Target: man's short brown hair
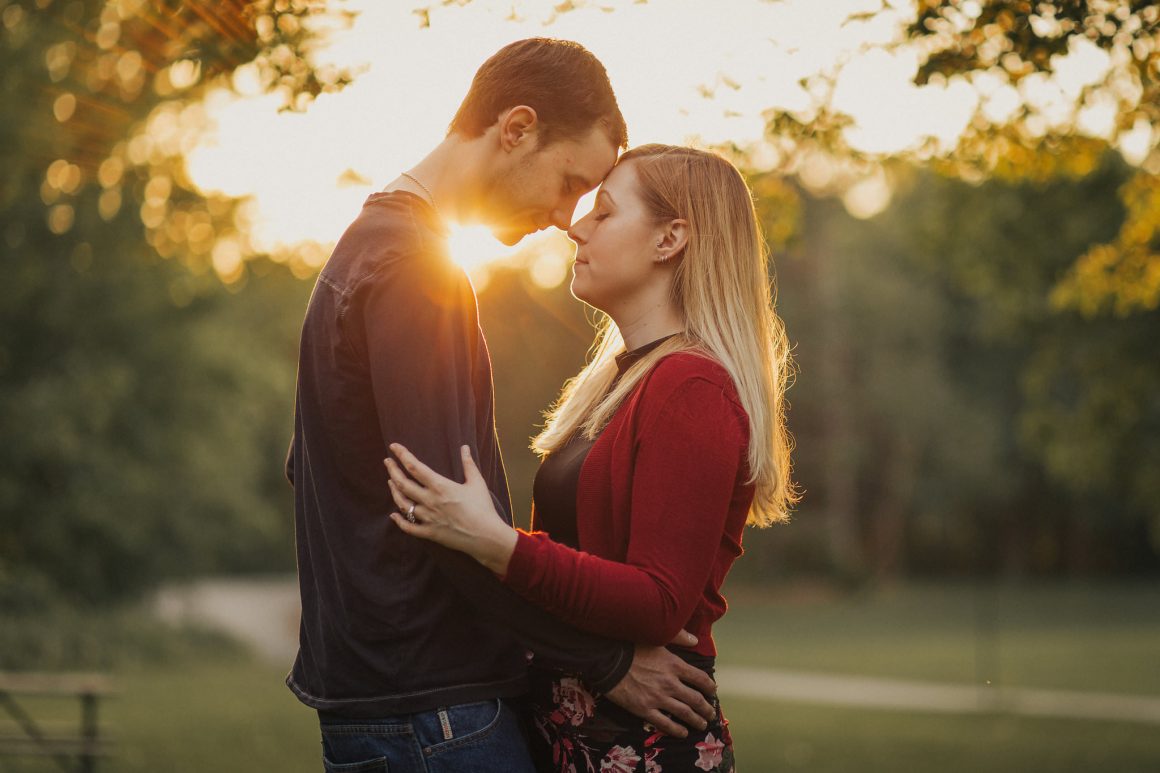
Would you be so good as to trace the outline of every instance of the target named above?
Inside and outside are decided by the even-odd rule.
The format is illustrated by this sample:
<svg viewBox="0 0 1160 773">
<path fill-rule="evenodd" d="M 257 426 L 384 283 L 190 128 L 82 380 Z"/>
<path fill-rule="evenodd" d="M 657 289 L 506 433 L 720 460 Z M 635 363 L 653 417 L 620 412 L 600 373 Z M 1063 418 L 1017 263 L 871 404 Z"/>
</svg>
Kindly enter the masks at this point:
<svg viewBox="0 0 1160 773">
<path fill-rule="evenodd" d="M 479 69 L 448 130 L 469 137 L 478 137 L 494 124 L 503 111 L 518 105 L 525 105 L 535 110 L 540 124 L 539 145 L 545 145 L 554 140 L 576 138 L 600 124 L 616 147 L 627 148 L 627 129 L 606 72 L 599 60 L 580 44 L 570 41 L 545 38 L 531 38 L 509 44 L 488 59 Z"/>
</svg>

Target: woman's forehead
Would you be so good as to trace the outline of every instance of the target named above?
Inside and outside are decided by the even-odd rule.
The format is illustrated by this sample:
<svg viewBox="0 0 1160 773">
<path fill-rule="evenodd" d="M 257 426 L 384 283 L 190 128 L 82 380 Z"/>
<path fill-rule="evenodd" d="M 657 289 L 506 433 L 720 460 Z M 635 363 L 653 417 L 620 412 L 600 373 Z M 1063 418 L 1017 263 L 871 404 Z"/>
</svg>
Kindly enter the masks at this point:
<svg viewBox="0 0 1160 773">
<path fill-rule="evenodd" d="M 635 160 L 631 160 L 619 162 L 605 179 L 599 189 L 616 199 L 618 192 L 626 192 L 635 190 L 637 183 L 637 178 L 635 168 Z"/>
</svg>

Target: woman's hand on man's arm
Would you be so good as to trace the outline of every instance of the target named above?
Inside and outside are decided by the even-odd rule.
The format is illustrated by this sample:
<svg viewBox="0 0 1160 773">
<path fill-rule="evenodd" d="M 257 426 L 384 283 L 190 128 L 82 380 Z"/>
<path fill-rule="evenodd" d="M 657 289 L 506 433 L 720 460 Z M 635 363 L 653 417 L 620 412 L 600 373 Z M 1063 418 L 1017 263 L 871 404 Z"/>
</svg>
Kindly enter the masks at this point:
<svg viewBox="0 0 1160 773">
<path fill-rule="evenodd" d="M 400 444 L 392 443 L 390 449 L 400 461 L 385 458 L 384 463 L 390 475 L 389 485 L 393 499 L 401 512 L 391 513 L 391 517 L 401 530 L 410 535 L 436 542 L 448 548 L 466 553 L 500 576 L 505 575 L 518 538 L 516 533 L 496 511 L 493 498 L 466 445 L 460 448 L 466 480 L 460 484 L 433 471 Z"/>
</svg>

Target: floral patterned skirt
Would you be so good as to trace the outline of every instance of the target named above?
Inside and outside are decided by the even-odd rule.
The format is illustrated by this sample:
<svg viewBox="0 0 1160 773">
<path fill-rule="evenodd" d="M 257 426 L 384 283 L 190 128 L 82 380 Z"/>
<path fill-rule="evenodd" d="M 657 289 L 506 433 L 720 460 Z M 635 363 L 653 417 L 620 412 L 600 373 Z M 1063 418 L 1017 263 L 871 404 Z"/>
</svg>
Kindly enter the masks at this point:
<svg viewBox="0 0 1160 773">
<path fill-rule="evenodd" d="M 530 743 L 537 770 L 543 773 L 734 773 L 733 747 L 726 720 L 717 701 L 713 699 L 716 716 L 704 731 L 693 731 L 684 739 L 668 736 L 601 696 L 593 696 L 579 679 L 562 674 L 532 669 L 529 704 Z M 708 667 L 694 662 L 712 675 L 712 660 L 707 658 Z"/>
</svg>

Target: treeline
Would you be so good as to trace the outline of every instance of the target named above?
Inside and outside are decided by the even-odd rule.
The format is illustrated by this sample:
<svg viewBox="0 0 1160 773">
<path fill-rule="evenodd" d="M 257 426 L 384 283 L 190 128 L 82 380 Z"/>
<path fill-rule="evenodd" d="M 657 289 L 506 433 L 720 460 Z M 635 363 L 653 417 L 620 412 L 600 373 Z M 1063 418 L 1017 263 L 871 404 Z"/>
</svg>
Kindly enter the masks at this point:
<svg viewBox="0 0 1160 773">
<path fill-rule="evenodd" d="M 281 470 L 291 426 L 297 335 L 311 284 L 266 259 L 244 263 L 225 286 L 211 267 L 215 237 L 238 237 L 229 202 L 203 200 L 182 176 L 180 158 L 149 152 L 136 162 L 127 142 L 172 95 L 171 68 L 193 55 L 205 80 L 255 58 L 282 40 L 223 39 L 185 3 L 163 4 L 184 23 L 157 27 L 152 4 L 114 24 L 103 1 L 38 7 L 9 4 L 0 43 L 0 91 L 8 118 L 0 128 L 0 433 L 0 614 L 57 604 L 90 605 L 132 598 L 167 579 L 206 573 L 293 570 L 291 499 Z M 764 195 L 758 203 L 776 237 L 779 305 L 795 345 L 799 374 L 790 394 L 798 479 L 806 494 L 792 524 L 748 533 L 749 554 L 738 574 L 755 580 L 806 572 L 859 581 L 898 576 L 997 573 L 1032 576 L 1155 572 L 1160 566 L 1160 312 L 1086 316 L 1052 306 L 1050 292 L 1079 255 L 1119 234 L 1126 223 L 1120 188 L 1133 172 L 1109 156 L 1090 175 L 1043 184 L 994 182 L 975 187 L 928 173 L 909 172 L 890 209 L 868 222 L 853 219 L 834 201 Z M 518 515 L 525 520 L 536 461 L 525 448 L 542 411 L 581 364 L 592 335 L 583 310 L 562 287 L 546 292 L 515 271 L 498 272 L 479 297 L 495 365 L 498 418 Z M 101 48 L 101 29 L 120 29 L 116 51 Z M 298 88 L 308 94 L 324 87 L 302 72 Z M 758 191 L 785 190 L 786 183 L 755 179 Z M 203 1 L 200 11 L 234 12 Z"/>
<path fill-rule="evenodd" d="M 1122 216 L 1115 192 L 1126 171 L 1110 160 L 1087 178 L 1044 185 L 990 183 L 976 187 L 926 173 L 914 175 L 887 211 L 870 221 L 853 220 L 834 200 L 805 200 L 795 240 L 776 262 L 780 307 L 794 343 L 798 374 L 790 393 L 797 479 L 806 494 L 791 524 L 747 533 L 749 551 L 737 574 L 750 581 L 809 572 L 850 579 L 1002 573 L 1026 576 L 1141 573 L 1160 569 L 1156 470 L 1160 469 L 1160 313 L 1090 319 L 1051 308 L 1046 291 L 1080 251 L 1116 229 Z M 129 597 L 164 579 L 210 572 L 291 571 L 293 563 L 290 499 L 281 469 L 291 425 L 297 334 L 310 285 L 274 264 L 254 263 L 247 282 L 235 289 L 154 256 L 134 238 L 139 228 L 130 214 L 109 223 L 81 220 L 65 236 L 49 231 L 35 202 L 10 204 L 2 214 L 7 281 L 0 287 L 0 419 L 5 441 L 0 448 L 0 599 L 8 611 L 58 598 L 84 603 Z M 592 338 L 584 309 L 562 288 L 541 291 L 520 272 L 500 271 L 480 294 L 481 312 L 495 362 L 498 418 L 518 515 L 525 522 L 536 461 L 525 446 L 542 411 L 580 364 Z"/>
</svg>

